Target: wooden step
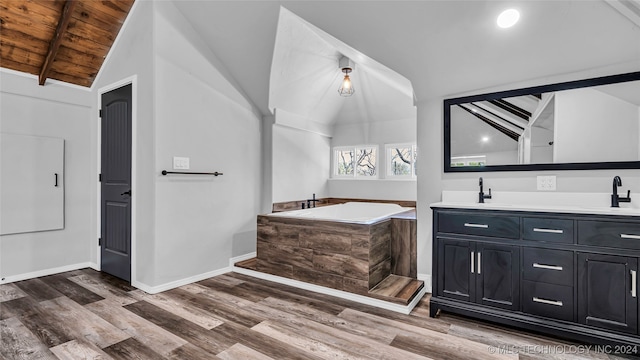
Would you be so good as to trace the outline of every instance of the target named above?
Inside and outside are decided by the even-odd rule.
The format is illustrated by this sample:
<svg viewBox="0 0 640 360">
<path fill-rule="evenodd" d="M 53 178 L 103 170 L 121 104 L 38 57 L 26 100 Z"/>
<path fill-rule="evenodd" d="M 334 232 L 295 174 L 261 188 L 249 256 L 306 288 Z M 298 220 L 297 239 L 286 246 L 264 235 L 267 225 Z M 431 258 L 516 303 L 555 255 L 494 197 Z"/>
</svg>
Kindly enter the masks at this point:
<svg viewBox="0 0 640 360">
<path fill-rule="evenodd" d="M 424 286 L 424 282 L 413 278 L 395 275 L 389 275 L 368 292 L 367 296 L 381 300 L 392 302 L 404 305 L 408 305 Z M 238 267 L 257 271 L 257 257 L 237 262 L 234 265 Z"/>
<path fill-rule="evenodd" d="M 234 265 L 237 267 L 248 269 L 252 270 L 257 271 L 257 258 L 253 258 L 237 262 Z"/>
<path fill-rule="evenodd" d="M 368 292 L 370 296 L 382 300 L 388 301 L 405 305 L 409 304 L 424 286 L 424 282 L 413 278 L 396 275 L 389 275 Z"/>
</svg>

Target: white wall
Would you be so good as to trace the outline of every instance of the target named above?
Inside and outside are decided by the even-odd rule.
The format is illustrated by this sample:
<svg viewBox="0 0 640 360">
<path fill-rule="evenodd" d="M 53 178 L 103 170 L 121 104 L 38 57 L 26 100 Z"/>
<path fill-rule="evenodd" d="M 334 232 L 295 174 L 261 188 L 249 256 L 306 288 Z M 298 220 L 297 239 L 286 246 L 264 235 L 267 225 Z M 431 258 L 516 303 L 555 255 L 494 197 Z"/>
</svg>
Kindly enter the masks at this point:
<svg viewBox="0 0 640 360">
<path fill-rule="evenodd" d="M 265 116 L 262 120 L 261 138 L 262 164 L 262 200 L 260 213 L 264 214 L 272 212 L 273 196 L 273 168 L 272 164 L 273 154 L 273 126 L 275 122 L 275 116 Z"/>
<path fill-rule="evenodd" d="M 518 150 L 510 151 L 490 152 L 486 153 L 486 164 L 489 165 L 515 164 L 519 163 L 518 162 Z"/>
<path fill-rule="evenodd" d="M 333 136 L 331 140 L 331 147 L 357 145 L 378 145 L 378 163 L 379 179 L 375 180 L 369 179 L 362 180 L 356 179 L 330 179 L 329 184 L 329 196 L 334 197 L 375 199 L 390 200 L 417 200 L 416 180 L 397 180 L 385 179 L 386 167 L 385 144 L 404 143 L 416 143 L 416 118 L 411 118 L 395 120 L 361 123 L 335 123 L 333 130 Z M 418 149 L 418 157 L 423 153 Z"/>
<path fill-rule="evenodd" d="M 156 97 L 155 139 L 156 209 L 155 229 L 156 255 L 153 285 L 159 285 L 206 273 L 226 267 L 230 257 L 255 251 L 256 231 L 256 216 L 260 209 L 261 191 L 260 117 L 254 113 L 253 106 L 230 84 L 213 64 L 215 57 L 171 3 L 159 2 L 156 6 L 155 32 L 156 51 L 155 55 Z M 190 157 L 190 171 L 203 172 L 224 172 L 221 177 L 158 176 L 163 169 L 171 169 L 173 156 Z"/>
<path fill-rule="evenodd" d="M 95 198 L 94 185 L 97 181 L 96 164 L 92 156 L 91 115 L 92 96 L 90 91 L 49 81 L 43 86 L 39 86 L 37 77 L 3 70 L 0 75 L 0 132 L 16 134 L 55 137 L 65 139 L 64 174 L 64 191 L 65 222 L 63 230 L 35 232 L 0 236 L 0 277 L 7 281 L 24 278 L 28 274 L 42 274 L 54 269 L 88 266 L 94 259 L 91 252 L 91 247 L 97 245 L 97 237 L 92 227 L 95 222 Z"/>
<path fill-rule="evenodd" d="M 494 192 L 509 191 L 536 192 L 536 175 L 555 175 L 557 179 L 557 192 L 610 192 L 613 176 L 618 175 L 622 177 L 624 185 L 623 190 L 630 189 L 634 192 L 640 187 L 640 170 L 603 170 L 557 171 L 495 172 L 471 173 L 443 173 L 443 134 L 442 119 L 443 115 L 442 102 L 445 97 L 421 100 L 418 104 L 418 146 L 420 150 L 418 166 L 421 171 L 418 180 L 418 274 L 431 274 L 432 258 L 432 212 L 428 204 L 440 201 L 442 190 L 461 191 L 478 191 L 478 176 L 484 177 L 485 188 L 491 187 Z M 494 88 L 476 90 L 472 93 L 452 94 L 448 98 L 548 84 L 628 72 L 637 70 L 637 62 L 633 62 L 587 71 L 558 75 L 527 81 L 521 81 Z"/>
<path fill-rule="evenodd" d="M 562 121 L 555 121 L 555 162 L 610 161 L 614 159 L 621 161 L 638 161 L 638 129 L 639 123 L 637 106 L 602 92 L 589 88 L 560 91 L 555 94 L 555 117 Z"/>
<path fill-rule="evenodd" d="M 132 230 L 134 243 L 133 254 L 132 283 L 152 284 L 154 275 L 155 233 L 155 161 L 154 80 L 154 59 L 153 55 L 154 43 L 153 27 L 154 21 L 154 3 L 146 1 L 139 1 L 134 4 L 126 22 L 100 71 L 99 75 L 93 85 L 94 109 L 92 114 L 97 114 L 97 106 L 100 89 L 137 75 L 137 81 L 133 96 L 136 100 L 134 118 L 136 125 L 134 130 L 133 169 L 134 183 L 132 184 L 133 214 L 134 221 Z M 96 163 L 99 164 L 98 153 L 99 143 L 97 139 L 99 120 L 97 116 L 91 118 L 93 141 L 92 155 L 96 158 Z M 99 225 L 96 221 L 94 238 L 99 232 Z M 97 254 L 97 242 L 93 247 L 93 253 Z"/>
<path fill-rule="evenodd" d="M 280 202 L 310 199 L 315 192 L 317 199 L 329 196 L 327 183 L 330 171 L 330 139 L 322 135 L 304 130 L 278 125 L 278 110 L 276 110 L 276 123 L 272 128 L 272 147 L 273 151 L 272 166 L 273 202 Z"/>
</svg>

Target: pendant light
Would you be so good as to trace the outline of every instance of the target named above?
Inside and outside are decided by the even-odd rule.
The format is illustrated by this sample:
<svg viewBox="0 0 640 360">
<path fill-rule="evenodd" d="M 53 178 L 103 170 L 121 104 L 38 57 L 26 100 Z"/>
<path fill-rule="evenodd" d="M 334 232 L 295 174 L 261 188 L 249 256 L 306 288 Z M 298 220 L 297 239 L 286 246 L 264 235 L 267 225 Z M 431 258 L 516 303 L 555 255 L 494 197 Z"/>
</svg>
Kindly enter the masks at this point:
<svg viewBox="0 0 640 360">
<path fill-rule="evenodd" d="M 352 95 L 355 91 L 349 75 L 353 70 L 355 66 L 351 60 L 344 55 L 339 61 L 339 66 L 341 70 L 345 75 L 338 90 L 339 95 L 344 97 L 348 97 Z"/>
</svg>

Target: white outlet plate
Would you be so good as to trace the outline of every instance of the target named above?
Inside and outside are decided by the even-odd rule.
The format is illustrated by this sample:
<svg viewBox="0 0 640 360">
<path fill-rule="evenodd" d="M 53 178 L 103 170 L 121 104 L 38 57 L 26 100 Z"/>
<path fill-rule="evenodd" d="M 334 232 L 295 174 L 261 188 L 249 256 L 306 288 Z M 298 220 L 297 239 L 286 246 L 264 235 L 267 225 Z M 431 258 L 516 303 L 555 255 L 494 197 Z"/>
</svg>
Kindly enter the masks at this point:
<svg viewBox="0 0 640 360">
<path fill-rule="evenodd" d="M 556 189 L 556 176 L 537 176 L 537 190 L 542 191 L 555 191 Z"/>
<path fill-rule="evenodd" d="M 173 169 L 176 170 L 186 170 L 190 169 L 190 167 L 189 163 L 190 159 L 187 157 L 173 157 Z"/>
</svg>

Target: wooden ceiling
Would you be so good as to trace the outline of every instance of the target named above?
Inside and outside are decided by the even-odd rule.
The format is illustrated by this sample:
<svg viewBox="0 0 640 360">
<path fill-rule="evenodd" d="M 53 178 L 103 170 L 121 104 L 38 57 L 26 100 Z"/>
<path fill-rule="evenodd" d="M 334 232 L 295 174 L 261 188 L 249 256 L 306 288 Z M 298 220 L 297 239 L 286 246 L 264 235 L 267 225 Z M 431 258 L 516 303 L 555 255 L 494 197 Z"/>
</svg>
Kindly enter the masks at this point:
<svg viewBox="0 0 640 360">
<path fill-rule="evenodd" d="M 135 0 L 0 0 L 0 66 L 5 68 L 37 75 L 41 86 L 49 78 L 87 87 L 91 86 L 104 60 Z"/>
</svg>

